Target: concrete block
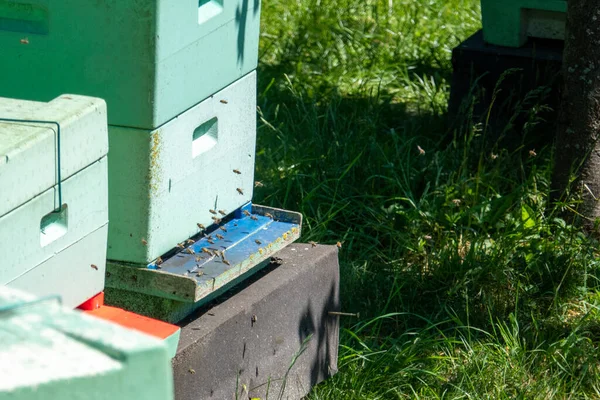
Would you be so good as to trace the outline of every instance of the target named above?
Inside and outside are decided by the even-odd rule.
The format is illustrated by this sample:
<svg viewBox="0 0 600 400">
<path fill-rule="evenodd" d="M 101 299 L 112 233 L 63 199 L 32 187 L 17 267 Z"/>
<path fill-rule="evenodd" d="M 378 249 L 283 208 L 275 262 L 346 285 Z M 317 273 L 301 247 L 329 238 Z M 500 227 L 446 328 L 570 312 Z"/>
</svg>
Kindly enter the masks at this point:
<svg viewBox="0 0 600 400">
<path fill-rule="evenodd" d="M 73 400 L 78 399 L 101 400 L 135 399 L 154 400 L 168 400 L 173 398 L 172 369 L 166 347 L 160 340 L 81 313 L 63 308 L 51 299 L 41 299 L 14 289 L 0 287 L 0 325 L 0 374 L 0 399 L 23 400 L 45 400 L 50 399 Z"/>
<path fill-rule="evenodd" d="M 500 46 L 517 47 L 524 45 L 529 37 L 564 40 L 565 34 L 567 0 L 481 0 L 481 4 L 484 38 L 487 43 Z"/>
<path fill-rule="evenodd" d="M 173 248 L 176 244 L 198 233 L 198 223 L 208 226 L 213 223 L 211 209 L 232 212 L 250 200 L 253 194 L 256 129 L 256 74 L 252 72 L 154 131 L 109 126 L 110 145 L 109 162 L 109 209 L 110 215 L 108 259 L 146 264 Z"/>
<path fill-rule="evenodd" d="M 329 315 L 329 311 L 339 311 L 339 271 L 336 247 L 304 244 L 293 244 L 277 254 L 280 266 L 272 266 L 272 270 L 218 304 L 203 310 L 192 316 L 183 325 L 177 354 L 173 361 L 175 396 L 177 400 L 207 399 L 266 398 L 301 399 L 312 387 L 337 371 L 339 317 Z"/>
<path fill-rule="evenodd" d="M 110 0 L 87 3 L 76 0 L 51 1 L 45 0 L 5 0 L 0 3 L 0 46 L 4 60 L 0 65 L 0 96 L 46 101 L 66 92 L 82 94 L 103 98 L 108 102 L 109 124 L 148 129 L 156 128 L 253 70 L 257 67 L 260 15 L 260 0 L 159 0 L 148 2 L 129 0 Z"/>
</svg>

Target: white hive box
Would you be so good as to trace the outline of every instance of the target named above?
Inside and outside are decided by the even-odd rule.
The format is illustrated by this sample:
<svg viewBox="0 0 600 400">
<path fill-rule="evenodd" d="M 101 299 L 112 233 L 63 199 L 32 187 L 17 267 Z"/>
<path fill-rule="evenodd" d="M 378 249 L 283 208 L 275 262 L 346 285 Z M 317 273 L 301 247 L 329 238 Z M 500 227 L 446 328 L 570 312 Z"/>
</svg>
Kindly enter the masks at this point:
<svg viewBox="0 0 600 400">
<path fill-rule="evenodd" d="M 165 344 L 147 335 L 89 316 L 77 311 L 65 309 L 51 299 L 39 299 L 32 295 L 6 287 L 0 287 L 0 368 L 0 399 L 23 400 L 128 400 L 133 399 L 156 400 L 168 400 L 173 398 L 173 382 L 170 359 Z"/>
<path fill-rule="evenodd" d="M 56 121 L 60 126 L 60 159 L 58 149 L 58 128 L 56 124 L 46 123 L 0 121 L 0 252 L 2 259 L 0 266 L 0 284 L 22 289 L 37 295 L 57 294 L 61 296 L 65 305 L 74 307 L 103 290 L 104 284 L 108 214 L 108 193 L 107 162 L 108 140 L 105 102 L 100 99 L 71 95 L 64 95 L 47 103 L 0 98 L 0 118 L 34 121 Z"/>
<path fill-rule="evenodd" d="M 199 232 L 198 223 L 208 226 L 213 223 L 209 210 L 223 210 L 228 214 L 252 199 L 256 133 L 256 73 L 252 72 L 154 131 L 110 126 L 109 180 L 110 214 L 108 259 L 136 263 L 148 263 L 174 247 L 177 243 L 185 240 Z M 242 173 L 233 173 L 234 169 Z"/>
</svg>

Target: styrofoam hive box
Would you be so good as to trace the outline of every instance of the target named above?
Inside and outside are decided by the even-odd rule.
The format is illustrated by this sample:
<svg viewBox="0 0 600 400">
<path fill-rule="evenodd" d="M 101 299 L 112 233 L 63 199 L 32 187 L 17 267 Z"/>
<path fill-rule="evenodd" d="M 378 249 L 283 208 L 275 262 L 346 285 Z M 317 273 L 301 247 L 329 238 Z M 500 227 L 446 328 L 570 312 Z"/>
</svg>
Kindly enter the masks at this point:
<svg viewBox="0 0 600 400">
<path fill-rule="evenodd" d="M 49 1 L 45 0 L 5 0 L 0 3 L 0 48 L 3 52 L 0 67 L 0 96 L 46 101 L 66 92 L 99 97 L 107 100 L 109 124 L 150 129 L 157 127 L 253 70 L 257 67 L 260 14 L 260 0 L 161 0 L 147 1 L 125 0 L 108 0 L 89 2 L 78 0 Z"/>
<path fill-rule="evenodd" d="M 213 223 L 211 209 L 229 213 L 251 200 L 253 191 L 256 131 L 256 74 L 252 72 L 156 130 L 144 130 L 110 126 L 109 181 L 109 205 L 110 219 L 108 249 L 108 259 L 138 263 L 148 263 L 172 248 L 178 243 L 198 233 L 198 223 L 208 226 Z"/>
<path fill-rule="evenodd" d="M 6 287 L 0 287 L 0 310 L 9 311 L 0 313 L 0 369 L 0 399 L 23 400 L 73 399 L 108 400 L 133 399 L 156 400 L 168 400 L 173 398 L 173 381 L 170 358 L 164 343 L 152 337 L 82 313 L 64 308 L 51 299 L 41 299 L 29 294 Z"/>
<path fill-rule="evenodd" d="M 2 256 L 0 267 L 0 284 L 27 290 L 36 295 L 59 294 L 66 305 L 74 307 L 103 290 L 108 226 L 108 168 L 107 163 L 108 139 L 105 102 L 100 99 L 71 95 L 64 95 L 47 103 L 0 98 L 0 118 L 34 121 L 56 121 L 60 127 L 60 173 L 62 198 L 59 200 L 58 169 L 58 126 L 52 123 L 16 122 L 0 121 L 0 252 Z"/>
<path fill-rule="evenodd" d="M 564 40 L 567 4 L 567 0 L 481 0 L 484 40 L 490 44 L 509 47 L 519 47 L 525 44 L 528 37 Z"/>
</svg>

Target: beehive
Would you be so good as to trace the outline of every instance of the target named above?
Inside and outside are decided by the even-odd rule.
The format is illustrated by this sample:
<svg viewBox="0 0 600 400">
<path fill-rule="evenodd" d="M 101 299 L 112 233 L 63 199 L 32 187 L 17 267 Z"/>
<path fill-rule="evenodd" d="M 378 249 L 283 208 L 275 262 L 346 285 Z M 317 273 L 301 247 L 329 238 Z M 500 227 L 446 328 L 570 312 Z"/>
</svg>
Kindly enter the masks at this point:
<svg viewBox="0 0 600 400">
<path fill-rule="evenodd" d="M 555 39 L 564 39 L 567 4 L 567 0 L 481 0 L 484 40 L 488 43 L 495 45 L 511 47 L 520 47 L 525 43 L 528 37 Z"/>
<path fill-rule="evenodd" d="M 252 72 L 154 131 L 110 126 L 109 178 L 110 214 L 108 259 L 145 264 L 160 256 L 180 242 L 198 233 L 198 223 L 207 226 L 213 223 L 213 218 L 221 217 L 219 210 L 230 213 L 252 199 L 256 132 L 256 74 Z M 211 208 L 217 215 L 210 213 Z"/>
<path fill-rule="evenodd" d="M 42 300 L 32 295 L 5 287 L 0 288 L 0 313 L 0 383 L 0 399 L 23 400 L 71 399 L 116 400 L 122 399 L 167 400 L 174 398 L 171 366 L 165 343 L 151 337 L 60 306 L 51 299 Z"/>
<path fill-rule="evenodd" d="M 18 121 L 0 121 L 0 252 L 2 256 L 0 267 L 0 284 L 26 289 L 36 295 L 59 294 L 66 305 L 74 307 L 101 291 L 104 286 L 108 214 L 108 187 L 107 162 L 108 140 L 105 102 L 100 99 L 71 95 L 64 95 L 47 103 L 0 98 L 0 117 Z"/>
<path fill-rule="evenodd" d="M 66 92 L 99 97 L 107 101 L 109 124 L 149 129 L 158 127 L 256 68 L 257 64 L 260 14 L 260 0 L 157 0 L 153 1 L 113 0 L 86 2 L 79 0 L 50 1 L 46 0 L 2 0 L 0 4 L 0 47 L 3 61 L 0 65 L 0 96 L 46 101 Z"/>
</svg>

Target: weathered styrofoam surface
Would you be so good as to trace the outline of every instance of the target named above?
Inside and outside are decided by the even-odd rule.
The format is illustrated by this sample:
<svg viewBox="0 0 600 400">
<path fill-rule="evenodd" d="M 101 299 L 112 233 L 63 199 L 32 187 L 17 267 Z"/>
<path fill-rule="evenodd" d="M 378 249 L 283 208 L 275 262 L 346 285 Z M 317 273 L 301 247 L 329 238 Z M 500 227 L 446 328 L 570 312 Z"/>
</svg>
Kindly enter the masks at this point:
<svg viewBox="0 0 600 400">
<path fill-rule="evenodd" d="M 154 131 L 109 126 L 110 145 L 109 160 L 109 208 L 110 218 L 108 248 L 108 259 L 138 263 L 147 263 L 168 251 L 180 242 L 198 233 L 198 222 L 208 227 L 213 221 L 210 209 L 232 212 L 252 199 L 255 153 L 256 129 L 256 74 L 253 72 Z M 197 127 L 214 118 L 218 121 L 218 138 L 213 148 L 193 158 L 193 133 Z M 237 192 L 238 188 L 242 189 L 243 195 Z M 233 169 L 239 170 L 241 174 L 234 173 Z"/>
<path fill-rule="evenodd" d="M 102 250 L 103 244 L 99 239 L 93 242 L 100 248 L 93 250 L 86 248 L 81 240 L 93 232 L 106 225 L 108 221 L 108 191 L 107 158 L 104 157 L 63 182 L 63 203 L 67 205 L 67 232 L 45 246 L 41 246 L 40 220 L 54 210 L 56 186 L 35 197 L 28 202 L 0 218 L 0 252 L 2 259 L 0 266 L 0 285 L 9 284 L 52 258 L 61 257 L 61 252 L 72 246 L 81 246 L 77 251 L 80 255 L 88 251 L 92 253 Z M 62 276 L 64 280 L 61 286 L 52 288 L 53 292 L 69 298 L 71 292 L 80 294 L 87 291 L 89 295 L 81 301 L 98 293 L 104 281 L 104 275 L 100 271 L 94 274 L 86 274 L 86 280 L 74 281 L 75 273 L 69 273 Z M 63 259 L 57 258 L 51 264 L 72 260 L 71 256 Z M 71 267 L 91 269 L 90 265 L 77 264 Z M 98 268 L 104 268 L 103 259 L 98 259 Z M 33 273 L 32 277 L 42 278 L 38 273 Z M 59 279 L 58 275 L 52 279 Z"/>
<path fill-rule="evenodd" d="M 107 154 L 108 144 L 106 105 L 102 99 L 71 95 L 63 95 L 47 103 L 0 98 L 0 118 L 55 121 L 60 124 L 61 136 L 61 178 L 66 179 Z M 17 123 L 0 121 L 0 217 L 55 185 L 57 181 L 57 147 L 56 126 L 51 124 Z M 41 69 L 37 74 L 45 76 Z M 14 76 L 7 79 L 17 80 Z"/>
<path fill-rule="evenodd" d="M 104 225 L 43 262 L 11 281 L 7 286 L 26 291 L 39 296 L 53 295 L 57 294 L 61 296 L 62 304 L 71 308 L 75 308 L 94 295 L 103 291 L 104 287 L 106 264 L 106 255 L 108 224 Z"/>
<path fill-rule="evenodd" d="M 0 96 L 39 100 L 48 100 L 62 93 L 71 92 L 104 98 L 108 102 L 109 124 L 149 129 L 154 129 L 253 70 L 257 67 L 260 18 L 260 0 L 158 0 L 154 1 L 112 0 L 85 2 L 78 0 L 66 0 L 55 2 L 44 0 L 29 0 L 25 3 L 10 0 L 0 3 L 0 47 L 3 61 L 0 65 Z"/>
<path fill-rule="evenodd" d="M 564 39 L 567 4 L 567 0 L 481 0 L 482 17 L 484 37 L 486 42 L 494 45 L 512 47 L 520 47 L 526 43 L 528 37 L 555 39 Z"/>
<path fill-rule="evenodd" d="M 0 399 L 23 400 L 71 399 L 108 400 L 130 399 L 167 400 L 174 398 L 171 366 L 166 347 L 161 341 L 141 333 L 74 311 L 59 306 L 55 301 L 49 300 L 38 302 L 35 296 L 8 287 L 0 287 L 0 309 L 6 308 L 12 311 L 0 313 L 0 380 Z"/>
</svg>

